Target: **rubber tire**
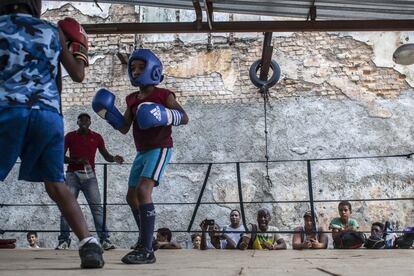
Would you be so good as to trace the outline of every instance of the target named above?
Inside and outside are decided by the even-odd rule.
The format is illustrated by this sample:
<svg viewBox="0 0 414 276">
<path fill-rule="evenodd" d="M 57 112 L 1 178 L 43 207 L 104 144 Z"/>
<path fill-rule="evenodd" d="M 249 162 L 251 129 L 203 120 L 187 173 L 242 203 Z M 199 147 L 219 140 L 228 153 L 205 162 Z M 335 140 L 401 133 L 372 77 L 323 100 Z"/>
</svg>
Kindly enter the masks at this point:
<svg viewBox="0 0 414 276">
<path fill-rule="evenodd" d="M 270 65 L 270 67 L 273 71 L 273 75 L 266 81 L 261 80 L 257 75 L 257 72 L 260 67 L 261 60 L 259 59 L 251 65 L 249 72 L 249 77 L 251 81 L 256 87 L 261 88 L 265 86 L 268 88 L 272 87 L 279 81 L 281 73 L 280 67 L 277 62 L 272 59 Z"/>
</svg>

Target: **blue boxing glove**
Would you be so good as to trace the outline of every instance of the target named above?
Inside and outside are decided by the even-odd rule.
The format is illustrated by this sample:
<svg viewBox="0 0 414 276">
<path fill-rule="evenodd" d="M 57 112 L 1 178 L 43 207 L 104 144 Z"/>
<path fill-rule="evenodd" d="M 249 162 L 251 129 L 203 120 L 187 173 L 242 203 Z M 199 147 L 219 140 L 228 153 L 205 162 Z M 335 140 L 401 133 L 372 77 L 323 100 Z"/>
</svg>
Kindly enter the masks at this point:
<svg viewBox="0 0 414 276">
<path fill-rule="evenodd" d="M 161 126 L 165 126 L 172 125 L 177 126 L 181 124 L 184 114 L 184 113 L 178 110 L 173 109 L 169 109 L 160 104 L 155 103 L 151 102 L 143 102 L 138 106 L 136 116 L 136 120 L 138 123 L 139 128 L 144 129 Z"/>
<path fill-rule="evenodd" d="M 101 117 L 107 121 L 111 126 L 118 130 L 123 129 L 126 123 L 123 116 L 117 109 L 114 104 L 115 100 L 115 95 L 105 88 L 100 88 L 97 92 L 92 101 L 92 107 L 95 112 Z"/>
</svg>

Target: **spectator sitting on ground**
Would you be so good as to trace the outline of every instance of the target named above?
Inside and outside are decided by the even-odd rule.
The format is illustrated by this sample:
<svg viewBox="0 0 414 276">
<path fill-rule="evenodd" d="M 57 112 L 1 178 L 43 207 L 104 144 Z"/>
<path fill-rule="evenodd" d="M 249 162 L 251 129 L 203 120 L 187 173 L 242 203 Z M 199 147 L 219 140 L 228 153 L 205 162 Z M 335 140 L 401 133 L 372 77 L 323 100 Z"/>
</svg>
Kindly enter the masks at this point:
<svg viewBox="0 0 414 276">
<path fill-rule="evenodd" d="M 192 247 L 192 249 L 196 249 L 200 250 L 201 240 L 202 234 L 200 233 L 195 233 L 191 235 Z"/>
<path fill-rule="evenodd" d="M 277 227 L 268 225 L 271 219 L 270 211 L 264 208 L 258 211 L 257 218 L 257 224 L 251 224 L 249 228 L 247 233 L 242 236 L 239 246 L 240 250 L 251 249 L 258 249 L 279 250 L 287 248 L 286 244 L 283 238 L 282 239 L 278 233 L 268 233 L 274 231 L 278 231 Z"/>
<path fill-rule="evenodd" d="M 371 232 L 369 238 L 366 239 L 364 243 L 364 247 L 370 249 L 388 249 L 395 248 L 396 238 L 397 240 L 397 234 L 393 232 L 389 222 L 388 221 L 384 224 L 380 222 L 376 222 L 372 223 L 371 228 Z"/>
<path fill-rule="evenodd" d="M 313 225 L 312 212 L 310 211 L 306 211 L 303 217 L 304 219 L 304 226 L 300 226 L 295 229 L 295 233 L 292 239 L 292 245 L 293 249 L 326 249 L 328 244 L 328 235 L 324 231 L 323 227 L 315 225 Z M 316 223 L 318 218 L 315 218 Z M 315 228 L 316 232 L 313 232 Z"/>
<path fill-rule="evenodd" d="M 35 249 L 40 248 L 38 244 L 38 237 L 37 232 L 33 231 L 29 231 L 27 234 L 27 240 L 29 244 L 28 248 L 32 248 Z"/>
<path fill-rule="evenodd" d="M 374 222 L 371 226 L 371 230 L 370 237 L 365 241 L 364 246 L 365 247 L 371 249 L 377 249 L 384 248 L 385 244 L 383 237 L 384 228 L 384 224 L 379 222 Z"/>
<path fill-rule="evenodd" d="M 358 222 L 354 219 L 349 217 L 352 213 L 352 207 L 349 201 L 341 201 L 338 205 L 338 210 L 340 217 L 337 217 L 332 220 L 329 226 L 329 229 L 332 230 L 332 236 L 334 243 L 334 248 L 339 249 L 353 249 L 361 247 L 364 242 L 363 233 L 358 232 L 359 226 Z"/>
<path fill-rule="evenodd" d="M 230 213 L 230 225 L 224 226 L 223 229 L 223 235 L 227 240 L 226 236 L 232 240 L 232 243 L 230 244 L 228 249 L 233 249 L 237 248 L 237 246 L 242 235 L 245 230 L 245 228 L 241 223 L 240 216 L 240 212 L 237 210 L 232 210 Z"/>
<path fill-rule="evenodd" d="M 201 250 L 212 249 L 232 249 L 236 248 L 237 244 L 235 244 L 233 240 L 226 234 L 222 233 L 218 224 L 214 222 L 214 220 L 205 219 L 205 220 L 201 222 L 200 226 L 202 230 L 201 242 L 200 247 Z M 210 238 L 211 239 L 207 240 L 207 232 L 208 232 Z"/>
<path fill-rule="evenodd" d="M 179 243 L 174 241 L 171 241 L 172 237 L 172 234 L 169 228 L 159 228 L 157 231 L 157 236 L 156 240 L 158 241 L 159 245 L 159 249 L 181 249 L 181 247 Z"/>
</svg>

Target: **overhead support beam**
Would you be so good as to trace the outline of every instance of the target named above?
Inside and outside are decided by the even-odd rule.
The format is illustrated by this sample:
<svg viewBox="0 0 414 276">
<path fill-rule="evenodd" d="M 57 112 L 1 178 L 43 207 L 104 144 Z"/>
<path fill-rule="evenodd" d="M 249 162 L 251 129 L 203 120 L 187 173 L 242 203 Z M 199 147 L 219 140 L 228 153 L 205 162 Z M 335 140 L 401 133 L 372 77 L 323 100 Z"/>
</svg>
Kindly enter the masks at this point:
<svg viewBox="0 0 414 276">
<path fill-rule="evenodd" d="M 200 29 L 195 26 L 193 22 L 165 23 L 118 23 L 96 24 L 84 24 L 82 25 L 88 34 L 131 34 L 176 33 L 207 33 L 211 32 L 215 33 L 238 32 L 315 32 L 338 31 L 414 31 L 414 20 L 336 20 L 334 21 L 251 21 L 215 22 L 212 31 L 207 23 L 202 23 Z"/>
<path fill-rule="evenodd" d="M 196 19 L 195 24 L 196 22 L 196 28 L 197 30 L 201 30 L 202 26 L 202 10 L 200 5 L 199 0 L 192 0 L 193 5 L 196 15 Z"/>
<path fill-rule="evenodd" d="M 273 46 L 271 45 L 272 39 L 272 33 L 267 31 L 264 35 L 264 39 L 262 53 L 260 74 L 259 78 L 263 81 L 267 81 L 268 79 L 268 75 L 271 61 L 273 52 Z"/>
</svg>

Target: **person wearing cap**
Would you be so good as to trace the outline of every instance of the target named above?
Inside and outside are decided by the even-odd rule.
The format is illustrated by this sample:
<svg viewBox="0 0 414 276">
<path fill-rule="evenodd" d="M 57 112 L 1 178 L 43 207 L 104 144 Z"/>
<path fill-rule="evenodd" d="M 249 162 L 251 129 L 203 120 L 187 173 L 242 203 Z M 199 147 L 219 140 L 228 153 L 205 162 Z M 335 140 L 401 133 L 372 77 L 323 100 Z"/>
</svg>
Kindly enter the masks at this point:
<svg viewBox="0 0 414 276">
<path fill-rule="evenodd" d="M 328 244 L 328 234 L 324 233 L 324 229 L 320 226 L 314 225 L 313 221 L 312 212 L 310 211 L 306 211 L 303 217 L 304 219 L 304 225 L 299 227 L 295 228 L 295 233 L 292 239 L 292 245 L 293 249 L 326 249 Z M 315 222 L 317 222 L 317 217 L 315 217 Z"/>
<path fill-rule="evenodd" d="M 90 114 L 82 113 L 78 115 L 77 121 L 78 129 L 74 131 L 67 133 L 64 138 L 64 150 L 65 154 L 64 159 L 68 165 L 66 175 L 66 184 L 69 188 L 70 192 L 77 198 L 80 191 L 82 191 L 90 207 L 97 233 L 100 239 L 100 244 L 105 251 L 116 248 L 109 239 L 108 229 L 103 227 L 103 208 L 101 204 L 101 198 L 97 180 L 95 174 L 95 157 L 97 149 L 107 162 L 115 162 L 119 164 L 123 163 L 123 157 L 118 155 L 111 155 L 106 148 L 104 141 L 101 135 L 89 129 L 91 122 Z M 65 249 L 69 248 L 71 243 L 69 227 L 63 216 L 61 217 L 60 230 L 61 232 L 58 238 L 58 246 L 54 249 Z M 69 149 L 69 156 L 65 155 Z"/>
</svg>

